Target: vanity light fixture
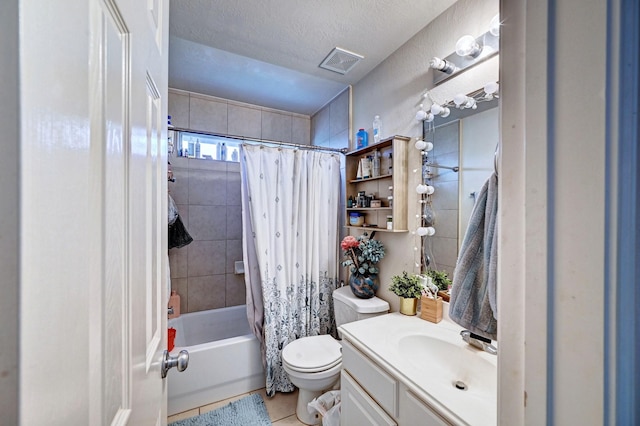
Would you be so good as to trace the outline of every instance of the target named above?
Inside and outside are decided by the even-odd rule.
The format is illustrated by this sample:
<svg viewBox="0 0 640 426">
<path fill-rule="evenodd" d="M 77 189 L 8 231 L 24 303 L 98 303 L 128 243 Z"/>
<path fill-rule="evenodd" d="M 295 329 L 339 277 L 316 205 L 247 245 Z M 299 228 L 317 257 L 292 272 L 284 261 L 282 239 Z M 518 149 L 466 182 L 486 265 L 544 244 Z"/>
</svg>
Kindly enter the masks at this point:
<svg viewBox="0 0 640 426">
<path fill-rule="evenodd" d="M 456 69 L 456 65 L 446 60 L 441 59 L 437 57 L 433 57 L 429 62 L 430 68 L 443 72 L 447 74 L 452 74 Z"/>
<path fill-rule="evenodd" d="M 433 56 L 429 62 L 429 66 L 433 70 L 433 84 L 436 85 L 485 60 L 493 56 L 498 53 L 499 47 L 500 21 L 498 14 L 490 21 L 489 30 L 478 37 L 474 37 L 471 35 L 465 35 L 459 38 L 454 52 L 444 58 L 437 57 Z"/>
</svg>

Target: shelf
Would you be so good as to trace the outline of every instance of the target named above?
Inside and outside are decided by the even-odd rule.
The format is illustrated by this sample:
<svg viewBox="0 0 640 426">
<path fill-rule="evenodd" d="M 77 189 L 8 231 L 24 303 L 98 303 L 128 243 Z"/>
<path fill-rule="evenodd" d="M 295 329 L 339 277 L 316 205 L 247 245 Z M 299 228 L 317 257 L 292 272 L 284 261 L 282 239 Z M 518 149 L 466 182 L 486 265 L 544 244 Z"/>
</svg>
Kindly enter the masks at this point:
<svg viewBox="0 0 640 426">
<path fill-rule="evenodd" d="M 369 227 L 353 226 L 347 225 L 346 228 L 351 229 L 357 229 L 365 231 L 387 232 L 395 233 L 399 233 L 408 232 L 408 230 L 402 230 L 396 229 L 390 230 L 386 228 L 373 227 Z"/>
<path fill-rule="evenodd" d="M 384 174 L 386 175 L 382 175 L 375 177 L 364 178 L 358 179 L 353 179 L 348 182 L 350 183 L 360 183 L 369 181 L 373 181 L 386 178 L 392 178 L 394 174 Z"/>
<path fill-rule="evenodd" d="M 411 138 L 403 136 L 393 136 L 375 144 L 350 152 L 346 154 L 345 171 L 347 177 L 345 192 L 345 205 L 350 196 L 354 197 L 360 192 L 373 195 L 376 199 L 381 200 L 384 204 L 379 207 L 350 207 L 343 210 L 347 224 L 349 224 L 349 213 L 354 212 L 360 212 L 366 216 L 366 222 L 372 224 L 381 224 L 385 227 L 347 226 L 348 229 L 357 229 L 363 231 L 368 231 L 400 233 L 408 232 L 407 200 L 408 166 L 408 145 Z M 357 173 L 361 159 L 377 150 L 380 155 L 380 169 L 384 174 L 380 176 L 356 179 Z M 386 224 L 388 216 L 392 216 L 393 230 L 386 230 Z M 388 200 L 392 197 L 393 205 L 388 207 Z"/>
</svg>

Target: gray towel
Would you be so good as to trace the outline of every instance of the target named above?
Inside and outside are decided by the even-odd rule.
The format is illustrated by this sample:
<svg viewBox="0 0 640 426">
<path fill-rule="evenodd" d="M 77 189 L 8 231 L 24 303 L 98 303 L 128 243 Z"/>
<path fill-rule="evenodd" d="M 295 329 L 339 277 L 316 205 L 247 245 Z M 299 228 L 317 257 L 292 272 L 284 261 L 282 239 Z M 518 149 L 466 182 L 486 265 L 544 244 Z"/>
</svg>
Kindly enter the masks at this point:
<svg viewBox="0 0 640 426">
<path fill-rule="evenodd" d="M 497 270 L 497 238 L 498 178 L 494 172 L 485 183 L 479 193 L 471 215 L 466 233 L 459 254 L 454 276 L 449 308 L 449 315 L 454 321 L 471 332 L 493 340 L 497 340 L 496 274 Z"/>
</svg>

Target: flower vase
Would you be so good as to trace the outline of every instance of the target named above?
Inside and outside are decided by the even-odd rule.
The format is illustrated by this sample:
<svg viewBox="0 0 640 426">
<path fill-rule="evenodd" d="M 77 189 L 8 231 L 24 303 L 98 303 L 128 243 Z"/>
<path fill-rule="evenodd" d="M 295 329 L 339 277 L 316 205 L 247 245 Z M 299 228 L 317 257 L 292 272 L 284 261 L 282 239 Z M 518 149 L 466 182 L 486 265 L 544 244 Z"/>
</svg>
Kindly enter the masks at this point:
<svg viewBox="0 0 640 426">
<path fill-rule="evenodd" d="M 400 297 L 400 313 L 405 315 L 412 316 L 416 315 L 417 311 L 417 304 L 418 298 L 408 298 Z"/>
<path fill-rule="evenodd" d="M 379 286 L 378 282 L 378 278 L 376 274 L 367 275 L 363 275 L 352 273 L 349 278 L 349 285 L 354 295 L 359 298 L 366 299 L 374 297 L 377 290 Z"/>
</svg>

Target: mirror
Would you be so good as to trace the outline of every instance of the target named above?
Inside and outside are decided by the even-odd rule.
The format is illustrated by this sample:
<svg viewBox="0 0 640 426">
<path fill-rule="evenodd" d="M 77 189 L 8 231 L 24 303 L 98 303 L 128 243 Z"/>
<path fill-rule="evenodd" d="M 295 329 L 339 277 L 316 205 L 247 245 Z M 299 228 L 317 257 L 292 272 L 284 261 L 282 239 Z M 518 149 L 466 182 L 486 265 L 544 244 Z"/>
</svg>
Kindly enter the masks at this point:
<svg viewBox="0 0 640 426">
<path fill-rule="evenodd" d="M 423 239 L 423 253 L 430 269 L 445 270 L 452 278 L 458 254 L 475 201 L 475 196 L 494 169 L 494 155 L 499 140 L 498 99 L 487 102 L 479 103 L 477 109 L 453 110 L 447 119 L 437 118 L 432 128 L 424 121 L 423 128 L 424 140 L 433 142 L 434 147 L 427 157 L 428 164 L 434 165 L 428 168 L 435 191 L 431 197 L 431 207 L 435 216 L 434 226 L 436 233 Z M 445 168 L 438 168 L 437 165 L 448 167 L 459 167 L 458 172 Z"/>
</svg>

